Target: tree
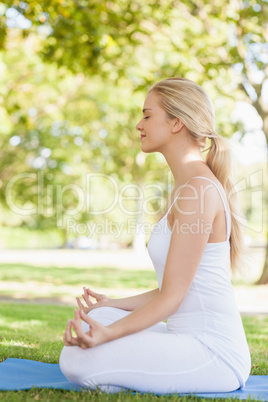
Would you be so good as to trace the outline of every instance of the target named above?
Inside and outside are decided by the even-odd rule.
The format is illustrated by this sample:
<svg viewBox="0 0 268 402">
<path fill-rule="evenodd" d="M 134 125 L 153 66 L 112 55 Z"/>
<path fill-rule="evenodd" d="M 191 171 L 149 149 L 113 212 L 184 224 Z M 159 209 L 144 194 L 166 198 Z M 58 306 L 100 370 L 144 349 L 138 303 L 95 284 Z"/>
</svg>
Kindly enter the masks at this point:
<svg viewBox="0 0 268 402">
<path fill-rule="evenodd" d="M 5 4 L 17 10 L 18 15 L 23 15 L 33 24 L 27 29 L 18 29 L 23 39 L 31 34 L 44 35 L 37 52 L 45 61 L 66 67 L 76 74 L 81 72 L 95 79 L 96 75 L 106 82 L 111 82 L 115 87 L 122 88 L 127 84 L 132 94 L 145 94 L 148 87 L 154 82 L 168 76 L 180 75 L 200 83 L 208 92 L 214 101 L 218 123 L 217 128 L 223 135 L 231 136 L 235 127 L 228 117 L 237 100 L 243 100 L 252 104 L 258 112 L 263 121 L 263 129 L 267 141 L 268 135 L 267 105 L 263 97 L 264 89 L 267 84 L 267 24 L 268 2 L 260 0 L 234 0 L 227 2 L 220 0 L 197 0 L 170 1 L 162 0 L 156 3 L 149 0 L 132 3 L 125 0 L 107 1 L 91 4 L 81 1 L 66 3 L 56 0 L 50 0 L 45 2 L 29 1 L 27 3 L 9 0 Z M 5 23 L 8 17 L 2 12 L 1 24 L 3 28 L 1 38 L 4 49 L 7 30 Z M 260 282 L 268 282 L 268 247 L 266 261 Z M 121 159 L 115 147 L 111 157 Z M 137 114 L 137 106 L 131 108 L 131 115 Z M 240 124 L 241 135 L 244 134 Z M 134 159 L 129 155 L 129 161 Z"/>
<path fill-rule="evenodd" d="M 192 45 L 191 50 L 195 46 L 200 65 L 205 69 L 205 75 L 213 81 L 217 72 L 221 75 L 228 74 L 234 78 L 234 87 L 236 99 L 241 99 L 251 104 L 256 110 L 263 122 L 263 130 L 266 140 L 266 146 L 268 151 L 268 102 L 265 96 L 268 86 L 268 27 L 267 22 L 268 2 L 259 0 L 234 0 L 229 2 L 200 0 L 196 2 L 184 1 L 185 12 L 193 24 L 200 24 L 198 34 L 201 39 L 202 46 L 198 46 L 197 36 L 191 36 Z M 257 283 L 262 284 L 268 283 L 268 219 L 265 227 L 267 239 L 266 246 L 266 255 L 262 274 Z M 218 88 L 220 94 L 225 97 L 229 94 L 223 88 Z M 205 42 L 207 44 L 205 53 L 203 50 Z M 267 182 L 264 188 L 268 188 Z"/>
<path fill-rule="evenodd" d="M 7 0 L 4 5 L 0 22 L 3 29 L 0 43 L 0 47 L 4 48 L 8 30 L 6 23 L 9 19 L 9 26 L 18 27 L 23 39 L 33 33 L 37 33 L 44 39 L 42 47 L 39 52 L 44 61 L 56 62 L 58 66 L 66 66 L 74 73 L 84 72 L 88 75 L 97 74 L 115 81 L 125 74 L 126 68 L 133 66 L 133 50 L 151 34 L 151 25 L 158 21 L 160 15 L 159 26 L 163 22 L 168 20 L 170 5 L 168 1 L 154 2 L 147 0 L 141 3 L 137 2 L 133 3 L 125 0 L 93 2 L 81 1 L 64 2 L 57 0 L 40 1 L 30 0 L 26 2 Z M 22 16 L 31 24 L 22 24 L 21 20 L 16 19 Z M 24 29 L 20 29 L 23 25 Z"/>
<path fill-rule="evenodd" d="M 34 230 L 58 227 L 62 234 L 64 245 L 68 240 L 67 220 L 75 217 L 76 225 L 103 220 L 103 216 L 95 216 L 93 209 L 104 201 L 105 195 L 104 188 L 93 188 L 100 193 L 93 204 L 85 204 L 87 187 L 85 181 L 87 175 L 102 174 L 114 178 L 117 184 L 116 192 L 127 182 L 136 182 L 142 177 L 138 185 L 142 187 L 145 182 L 164 179 L 165 175 L 163 169 L 156 169 L 156 157 L 141 160 L 138 131 L 133 132 L 133 120 L 141 113 L 142 97 L 139 93 L 131 97 L 131 88 L 122 85 L 115 89 L 113 83 L 103 82 L 102 77 L 95 77 L 94 82 L 82 73 L 74 74 L 63 67 L 59 68 L 52 64 L 44 64 L 35 50 L 39 47 L 39 39 L 34 33 L 23 40 L 16 30 L 9 32 L 6 44 L 9 51 L 1 53 L 1 64 L 2 74 L 0 79 L 2 102 L 0 110 L 2 121 L 0 132 L 1 153 L 0 192 L 1 203 L 7 208 L 6 212 L 11 209 L 16 215 L 12 225 L 26 225 Z M 128 217 L 114 209 L 105 215 L 112 221 L 118 219 L 122 221 Z M 79 205 L 79 198 L 84 205 L 77 209 L 75 216 L 67 212 Z M 2 219 L 4 224 L 10 224 L 10 214 L 6 213 Z M 129 205 L 127 209 L 135 211 L 135 207 Z M 17 67 L 8 69 L 9 64 Z"/>
</svg>

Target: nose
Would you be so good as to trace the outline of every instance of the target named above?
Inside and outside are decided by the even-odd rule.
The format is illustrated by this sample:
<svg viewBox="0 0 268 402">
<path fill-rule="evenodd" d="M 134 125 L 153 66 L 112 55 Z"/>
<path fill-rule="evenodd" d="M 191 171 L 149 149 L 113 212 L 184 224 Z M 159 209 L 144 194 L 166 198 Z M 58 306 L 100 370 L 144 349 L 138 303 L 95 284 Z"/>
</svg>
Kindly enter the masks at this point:
<svg viewBox="0 0 268 402">
<path fill-rule="evenodd" d="M 136 126 L 136 129 L 140 131 L 142 130 L 142 118 Z"/>
</svg>

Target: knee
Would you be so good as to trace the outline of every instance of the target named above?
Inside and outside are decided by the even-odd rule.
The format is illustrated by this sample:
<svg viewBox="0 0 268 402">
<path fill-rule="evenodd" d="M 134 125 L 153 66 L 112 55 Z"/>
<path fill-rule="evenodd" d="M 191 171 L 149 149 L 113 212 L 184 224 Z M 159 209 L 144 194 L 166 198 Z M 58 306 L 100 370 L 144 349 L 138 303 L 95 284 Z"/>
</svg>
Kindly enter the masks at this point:
<svg viewBox="0 0 268 402">
<path fill-rule="evenodd" d="M 88 314 L 91 318 L 97 321 L 102 324 L 102 325 L 107 326 L 124 317 L 128 315 L 131 312 L 120 309 L 112 307 L 98 307 L 98 308 L 91 310 Z M 88 329 L 88 324 L 87 327 Z"/>
<path fill-rule="evenodd" d="M 127 311 L 120 309 L 112 307 L 99 307 L 90 311 L 88 314 L 91 318 L 97 321 L 102 324 L 102 325 L 107 326 L 130 314 L 130 311 Z M 85 332 L 89 331 L 89 326 L 86 322 L 82 321 L 82 328 L 83 332 Z"/>
<path fill-rule="evenodd" d="M 112 323 L 111 320 L 111 313 L 113 310 L 113 308 L 109 307 L 99 307 L 90 311 L 88 314 L 91 318 L 106 326 Z M 89 324 L 85 323 L 87 322 L 82 321 L 82 328 L 83 332 L 88 332 L 90 328 L 89 329 Z"/>
<path fill-rule="evenodd" d="M 114 312 L 118 311 L 122 311 L 122 310 L 112 307 L 104 306 L 100 306 L 102 307 L 98 307 L 91 310 L 91 311 L 87 314 L 93 318 L 96 317 L 109 317 L 114 314 Z"/>
<path fill-rule="evenodd" d="M 80 361 L 79 356 L 79 350 L 80 348 L 76 346 L 64 346 L 60 356 L 59 363 L 60 368 L 65 377 L 72 383 L 76 384 L 82 387 L 84 386 L 84 380 L 85 372 L 83 372 L 83 368 Z"/>
</svg>

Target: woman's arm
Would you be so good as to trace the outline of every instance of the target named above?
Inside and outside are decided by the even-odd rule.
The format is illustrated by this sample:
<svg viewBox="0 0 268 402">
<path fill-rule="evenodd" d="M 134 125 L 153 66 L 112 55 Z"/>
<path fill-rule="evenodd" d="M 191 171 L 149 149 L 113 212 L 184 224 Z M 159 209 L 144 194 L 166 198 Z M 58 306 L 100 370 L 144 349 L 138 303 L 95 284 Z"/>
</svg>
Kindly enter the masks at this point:
<svg viewBox="0 0 268 402">
<path fill-rule="evenodd" d="M 85 307 L 81 302 L 79 298 L 77 298 L 77 303 L 80 309 L 86 313 L 90 311 L 95 308 L 102 307 L 114 307 L 122 309 L 128 311 L 134 311 L 142 305 L 146 303 L 152 298 L 159 292 L 158 288 L 141 294 L 124 298 L 118 299 L 112 299 L 102 294 L 97 293 L 90 289 L 84 287 L 84 293 L 82 296 L 84 300 L 88 307 Z M 94 304 L 89 297 L 93 297 L 96 301 Z"/>
<path fill-rule="evenodd" d="M 66 345 L 72 345 L 77 344 L 82 347 L 87 348 L 131 334 L 145 329 L 168 317 L 176 312 L 186 295 L 190 287 L 198 267 L 210 234 L 209 230 L 203 230 L 202 227 L 205 228 L 211 227 L 217 212 L 218 194 L 210 190 L 203 194 L 203 190 L 195 181 L 199 179 L 194 179 L 195 194 L 193 198 L 193 189 L 186 187 L 182 190 L 180 198 L 176 201 L 177 206 L 174 213 L 174 222 L 168 254 L 161 289 L 158 293 L 155 293 L 151 299 L 127 316 L 106 327 L 100 324 L 85 314 L 81 314 L 75 313 L 75 319 L 70 322 L 66 329 L 64 340 Z M 81 329 L 80 317 L 90 325 L 90 331 L 84 334 Z M 71 338 L 71 327 L 73 326 L 77 334 L 77 338 Z M 201 221 L 204 225 L 197 231 L 196 227 Z M 194 227 L 195 231 L 190 229 Z M 202 196 L 202 204 L 200 202 Z"/>
</svg>

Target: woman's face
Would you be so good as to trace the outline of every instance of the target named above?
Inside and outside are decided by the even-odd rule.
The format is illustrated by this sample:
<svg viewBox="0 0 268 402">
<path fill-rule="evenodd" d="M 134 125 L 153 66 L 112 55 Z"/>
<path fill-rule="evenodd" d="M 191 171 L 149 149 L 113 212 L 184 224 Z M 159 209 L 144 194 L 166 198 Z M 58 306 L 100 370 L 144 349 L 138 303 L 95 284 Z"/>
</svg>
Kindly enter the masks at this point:
<svg viewBox="0 0 268 402">
<path fill-rule="evenodd" d="M 158 97 L 154 92 L 150 92 L 147 96 L 144 103 L 143 112 L 143 117 L 140 121 L 136 126 L 136 129 L 140 131 L 141 145 L 141 150 L 147 153 L 158 151 L 161 152 L 164 148 L 169 142 L 171 134 L 171 125 L 167 118 L 165 111 L 159 106 L 158 101 Z"/>
</svg>

